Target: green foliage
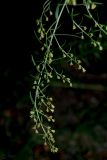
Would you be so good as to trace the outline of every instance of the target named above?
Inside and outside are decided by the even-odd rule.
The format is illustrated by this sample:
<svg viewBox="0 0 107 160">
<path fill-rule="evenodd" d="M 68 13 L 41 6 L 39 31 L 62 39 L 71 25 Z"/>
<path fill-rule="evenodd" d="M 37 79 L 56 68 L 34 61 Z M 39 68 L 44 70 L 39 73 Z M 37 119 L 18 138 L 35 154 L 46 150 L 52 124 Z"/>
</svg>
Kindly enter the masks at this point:
<svg viewBox="0 0 107 160">
<path fill-rule="evenodd" d="M 55 130 L 50 126 L 50 122 L 55 122 L 53 115 L 55 107 L 53 103 L 53 98 L 47 95 L 47 91 L 51 82 L 53 78 L 58 81 L 62 81 L 62 83 L 72 87 L 72 83 L 70 78 L 64 73 L 63 68 L 60 66 L 60 70 L 57 66 L 59 62 L 59 66 L 60 64 L 60 60 L 62 60 L 70 66 L 76 65 L 78 69 L 84 72 L 86 71 L 82 64 L 78 54 L 76 52 L 77 44 L 84 44 L 87 48 L 86 39 L 88 42 L 88 46 L 92 48 L 96 48 L 97 50 L 102 51 L 103 50 L 103 46 L 101 42 L 103 35 L 107 35 L 107 26 L 99 22 L 98 18 L 94 18 L 94 14 L 97 15 L 97 11 L 96 10 L 97 6 L 101 5 L 100 3 L 89 0 L 83 0 L 83 2 L 79 4 L 77 0 L 68 0 L 57 2 L 55 5 L 55 9 L 51 9 L 53 4 L 50 0 L 46 0 L 43 6 L 43 12 L 41 13 L 41 17 L 37 20 L 37 24 L 38 30 L 35 34 L 39 41 L 41 46 L 40 53 L 39 57 L 32 56 L 32 61 L 36 70 L 36 76 L 34 76 L 34 82 L 32 91 L 30 95 L 33 107 L 30 113 L 30 117 L 34 120 L 34 125 L 33 130 L 34 128 L 35 133 L 39 133 L 42 137 L 44 141 L 44 145 L 48 145 L 52 152 L 57 152 L 58 148 L 54 146 L 55 142 L 54 136 Z M 63 21 L 63 15 L 65 18 L 65 25 L 68 19 L 69 25 L 65 27 Z M 81 7 L 83 10 L 83 12 L 78 13 L 76 7 Z"/>
</svg>

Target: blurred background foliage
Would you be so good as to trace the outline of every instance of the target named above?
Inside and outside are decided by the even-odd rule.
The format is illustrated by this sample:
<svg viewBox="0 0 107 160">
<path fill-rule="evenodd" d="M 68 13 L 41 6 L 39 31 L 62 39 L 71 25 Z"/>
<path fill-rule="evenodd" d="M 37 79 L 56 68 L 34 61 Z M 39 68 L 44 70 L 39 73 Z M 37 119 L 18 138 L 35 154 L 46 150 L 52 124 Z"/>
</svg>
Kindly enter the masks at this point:
<svg viewBox="0 0 107 160">
<path fill-rule="evenodd" d="M 29 112 L 32 107 L 29 96 L 29 92 L 32 86 L 32 76 L 35 72 L 34 68 L 31 61 L 31 54 L 40 54 L 40 47 L 36 38 L 34 35 L 34 30 L 36 27 L 36 19 L 41 15 L 43 1 L 42 0 L 38 2 L 32 0 L 31 2 L 22 1 L 8 2 L 2 4 L 2 21 L 1 38 L 2 42 L 0 60 L 0 71 L 1 75 L 0 82 L 0 160 L 51 160 L 55 159 L 62 160 L 107 160 L 107 62 L 107 37 L 103 35 L 102 42 L 104 50 L 102 52 L 95 48 L 91 48 L 88 40 L 82 41 L 83 40 L 73 41 L 72 45 L 77 45 L 75 53 L 82 61 L 84 67 L 88 71 L 84 74 L 77 70 L 75 66 L 69 67 L 62 61 L 61 65 L 70 76 L 73 82 L 73 88 L 70 89 L 53 80 L 49 89 L 47 92 L 53 96 L 56 107 L 55 115 L 56 119 L 55 125 L 56 133 L 56 141 L 60 151 L 56 154 L 50 153 L 47 147 L 43 146 L 41 138 L 34 133 L 32 129 L 33 124 L 29 117 Z M 100 22 L 105 24 L 107 20 L 106 13 L 106 2 L 98 9 Z"/>
</svg>

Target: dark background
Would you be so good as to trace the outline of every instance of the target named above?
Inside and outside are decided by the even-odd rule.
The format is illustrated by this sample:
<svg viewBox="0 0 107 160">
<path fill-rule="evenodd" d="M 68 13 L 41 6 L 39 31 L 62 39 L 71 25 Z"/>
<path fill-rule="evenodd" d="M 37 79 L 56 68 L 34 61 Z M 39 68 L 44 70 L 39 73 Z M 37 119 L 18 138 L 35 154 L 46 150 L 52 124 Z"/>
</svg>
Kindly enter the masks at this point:
<svg viewBox="0 0 107 160">
<path fill-rule="evenodd" d="M 103 51 L 99 59 L 98 59 L 93 55 L 91 59 L 88 60 L 88 64 L 84 64 L 87 69 L 87 73 L 84 75 L 73 70 L 72 75 L 81 82 L 84 83 L 84 87 L 74 85 L 74 87 L 72 90 L 64 89 L 60 87 L 56 89 L 54 86 L 52 89 L 52 93 L 55 99 L 55 103 L 57 107 L 56 116 L 56 128 L 60 130 L 58 130 L 58 137 L 57 139 L 62 148 L 62 149 L 58 154 L 54 156 L 41 145 L 41 140 L 37 140 L 38 138 L 32 133 L 31 128 L 32 124 L 31 124 L 29 116 L 29 112 L 31 107 L 29 96 L 29 92 L 31 88 L 32 82 L 31 73 L 32 75 L 33 66 L 31 60 L 31 54 L 38 50 L 38 42 L 34 36 L 35 22 L 40 15 L 42 8 L 43 1 L 42 0 L 38 2 L 31 0 L 30 2 L 24 1 L 9 1 L 5 1 L 0 4 L 1 11 L 0 28 L 0 97 L 0 160 L 4 160 L 12 159 L 16 160 L 23 158 L 31 160 L 35 158 L 39 160 L 43 158 L 48 159 L 56 158 L 70 160 L 74 155 L 73 160 L 79 159 L 77 153 L 82 157 L 87 157 L 81 159 L 91 159 L 90 157 L 98 156 L 100 160 L 102 160 L 105 156 L 107 159 L 107 149 L 106 147 L 107 139 L 106 135 L 107 131 L 107 104 L 106 100 L 107 92 L 106 88 L 107 76 L 107 65 L 106 61 L 107 57 L 106 50 Z M 87 132 L 89 136 L 94 134 L 92 130 L 97 130 L 95 133 L 99 132 L 100 133 L 97 137 L 98 145 L 94 144 L 94 139 L 90 145 L 89 137 L 87 139 Z M 101 21 L 105 23 L 106 19 L 106 4 L 101 11 Z M 88 148 L 80 141 L 86 141 Z M 92 84 L 93 86 L 87 88 L 87 84 Z M 92 150 L 96 150 L 96 155 L 93 154 Z M 72 142 L 72 132 L 74 133 L 74 138 Z M 74 153 L 68 148 L 74 148 Z M 71 141 L 71 144 L 67 143 Z M 62 145 L 66 143 L 66 146 Z M 80 115 L 77 113 L 81 113 Z M 75 144 L 73 147 L 73 143 Z"/>
</svg>

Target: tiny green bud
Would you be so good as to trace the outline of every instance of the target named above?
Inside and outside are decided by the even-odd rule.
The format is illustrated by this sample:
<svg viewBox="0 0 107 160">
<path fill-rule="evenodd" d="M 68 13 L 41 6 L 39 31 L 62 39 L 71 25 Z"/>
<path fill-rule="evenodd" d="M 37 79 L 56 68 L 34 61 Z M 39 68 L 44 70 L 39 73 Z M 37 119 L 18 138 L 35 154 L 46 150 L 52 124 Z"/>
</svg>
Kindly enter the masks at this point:
<svg viewBox="0 0 107 160">
<path fill-rule="evenodd" d="M 46 17 L 46 21 L 49 21 L 49 19 L 50 18 Z"/>
<path fill-rule="evenodd" d="M 101 46 L 99 46 L 99 50 L 102 51 L 103 49 L 103 47 Z"/>
<path fill-rule="evenodd" d="M 91 8 L 92 10 L 96 8 L 96 4 L 94 3 L 92 3 Z"/>
<path fill-rule="evenodd" d="M 53 15 L 53 13 L 50 9 L 49 15 L 50 14 L 51 17 Z"/>
<path fill-rule="evenodd" d="M 73 24 L 73 30 L 77 29 L 76 28 L 75 24 L 74 26 Z"/>
<path fill-rule="evenodd" d="M 82 41 L 84 38 L 83 34 L 81 37 Z"/>
</svg>

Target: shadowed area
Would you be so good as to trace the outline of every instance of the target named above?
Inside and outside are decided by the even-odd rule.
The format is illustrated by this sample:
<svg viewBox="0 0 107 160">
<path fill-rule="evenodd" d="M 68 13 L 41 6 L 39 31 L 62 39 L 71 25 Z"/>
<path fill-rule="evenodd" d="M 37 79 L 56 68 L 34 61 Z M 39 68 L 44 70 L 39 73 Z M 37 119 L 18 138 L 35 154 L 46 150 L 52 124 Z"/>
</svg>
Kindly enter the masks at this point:
<svg viewBox="0 0 107 160">
<path fill-rule="evenodd" d="M 75 66 L 69 67 L 62 63 L 61 65 L 63 68 L 73 81 L 73 88 L 70 89 L 55 80 L 53 80 L 47 94 L 53 95 L 54 103 L 56 107 L 55 113 L 56 121 L 54 126 L 56 130 L 56 141 L 60 149 L 58 153 L 53 155 L 46 146 L 43 146 L 42 139 L 33 132 L 32 128 L 33 124 L 29 116 L 29 112 L 32 106 L 29 96 L 29 93 L 32 87 L 32 75 L 35 71 L 31 61 L 31 54 L 40 53 L 40 47 L 36 38 L 34 35 L 34 30 L 36 27 L 35 21 L 40 15 L 42 8 L 43 0 L 37 2 L 33 0 L 31 1 L 16 1 L 12 2 L 8 1 L 4 1 L 0 6 L 2 14 L 0 36 L 1 41 L 0 52 L 0 160 L 24 160 L 22 159 L 31 160 L 52 160 L 56 159 L 61 160 L 107 160 L 107 62 L 106 64 L 107 56 L 107 46 L 106 48 L 107 39 L 105 36 L 103 41 L 104 45 L 104 50 L 100 54 L 95 50 L 91 53 L 82 42 L 75 49 L 80 52 L 76 54 L 83 59 L 83 64 L 88 71 L 84 74 L 77 70 Z M 103 9 L 100 12 L 101 22 L 106 22 L 106 6 L 102 6 Z M 69 31 L 71 29 L 66 27 L 69 22 L 64 21 L 65 30 Z M 62 22 L 66 16 L 66 12 L 64 17 L 62 18 Z M 63 32 L 62 28 L 61 32 Z"/>
</svg>

